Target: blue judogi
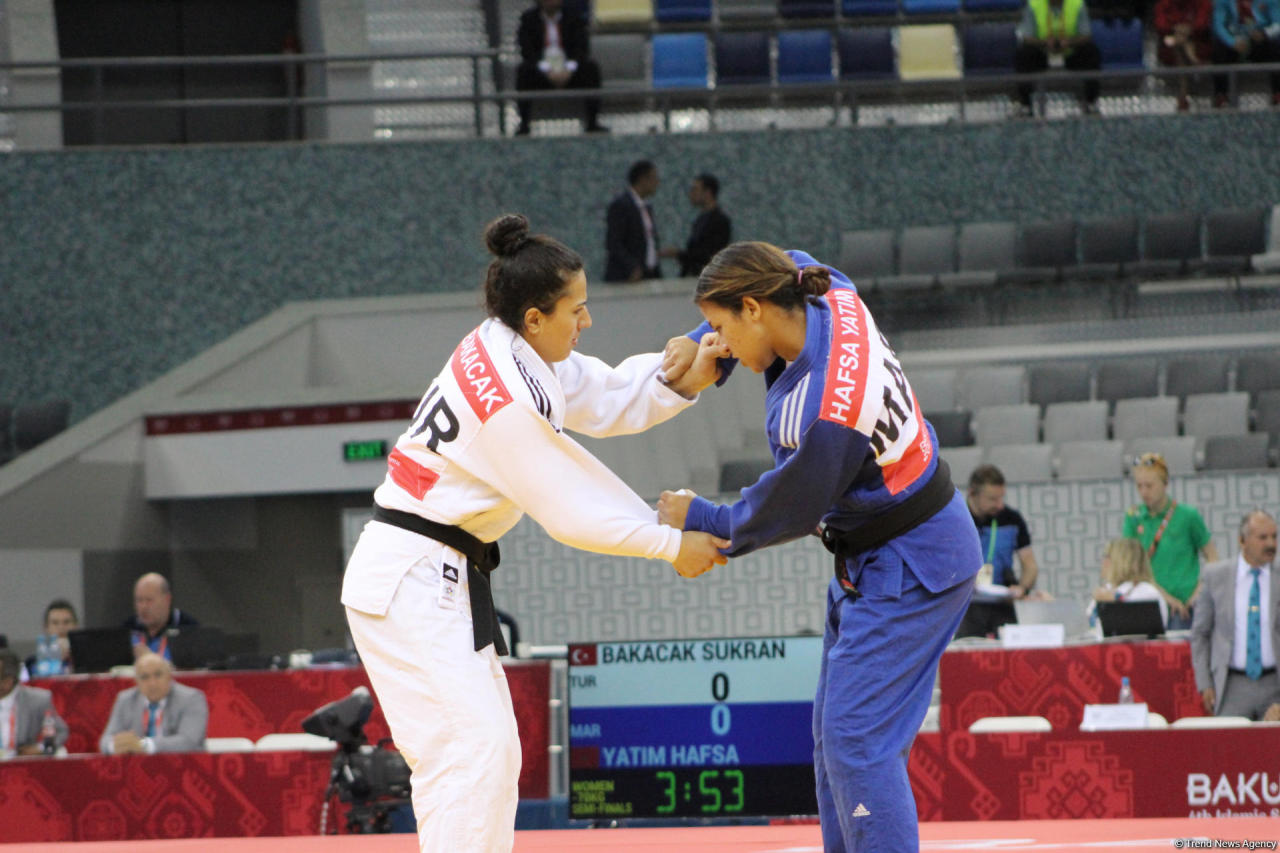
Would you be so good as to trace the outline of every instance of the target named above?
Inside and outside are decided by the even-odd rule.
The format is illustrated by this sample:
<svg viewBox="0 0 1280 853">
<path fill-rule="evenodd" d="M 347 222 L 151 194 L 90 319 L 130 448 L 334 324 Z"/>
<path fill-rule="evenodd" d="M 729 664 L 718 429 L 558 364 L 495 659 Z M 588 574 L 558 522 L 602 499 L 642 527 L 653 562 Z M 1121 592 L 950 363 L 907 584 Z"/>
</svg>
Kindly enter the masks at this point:
<svg viewBox="0 0 1280 853">
<path fill-rule="evenodd" d="M 814 706 L 815 773 L 824 844 L 827 853 L 917 851 L 917 815 L 907 773 L 908 752 L 930 703 L 938 662 L 967 608 L 981 557 L 976 530 L 962 496 L 957 491 L 949 504 L 914 530 L 846 560 L 847 575 L 859 594 L 850 596 L 834 577 L 828 586 L 824 655 Z M 780 359 L 766 370 L 766 429 L 775 464 L 732 505 L 719 505 L 699 497 L 691 502 L 685 526 L 732 540 L 730 557 L 811 534 L 819 521 L 840 531 L 857 530 L 920 491 L 937 467 L 937 442 L 894 355 L 846 276 L 832 269 L 832 290 L 806 304 L 806 342 L 800 355 L 789 365 Z M 818 263 L 804 252 L 788 252 L 800 267 Z M 693 336 L 710 331 L 705 323 Z"/>
</svg>

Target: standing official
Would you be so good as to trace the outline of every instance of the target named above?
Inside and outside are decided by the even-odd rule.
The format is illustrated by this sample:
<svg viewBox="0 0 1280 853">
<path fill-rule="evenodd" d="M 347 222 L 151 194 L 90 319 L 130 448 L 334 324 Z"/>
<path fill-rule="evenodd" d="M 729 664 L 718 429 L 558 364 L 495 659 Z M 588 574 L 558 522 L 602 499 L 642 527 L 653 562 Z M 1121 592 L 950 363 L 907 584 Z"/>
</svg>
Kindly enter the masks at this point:
<svg viewBox="0 0 1280 853">
<path fill-rule="evenodd" d="M 689 191 L 689 199 L 692 205 L 700 211 L 692 225 L 685 249 L 667 248 L 660 253 L 663 258 L 674 258 L 680 262 L 680 277 L 696 277 L 717 252 L 730 244 L 732 231 L 730 218 L 719 208 L 718 197 L 720 186 L 719 180 L 709 173 L 702 173 L 693 179 Z"/>
<path fill-rule="evenodd" d="M 606 215 L 606 267 L 604 277 L 605 282 L 636 282 L 644 279 L 662 277 L 659 265 L 659 236 L 649 199 L 656 193 L 660 181 L 657 166 L 645 159 L 631 165 L 627 175 L 628 187 L 610 202 Z"/>
</svg>

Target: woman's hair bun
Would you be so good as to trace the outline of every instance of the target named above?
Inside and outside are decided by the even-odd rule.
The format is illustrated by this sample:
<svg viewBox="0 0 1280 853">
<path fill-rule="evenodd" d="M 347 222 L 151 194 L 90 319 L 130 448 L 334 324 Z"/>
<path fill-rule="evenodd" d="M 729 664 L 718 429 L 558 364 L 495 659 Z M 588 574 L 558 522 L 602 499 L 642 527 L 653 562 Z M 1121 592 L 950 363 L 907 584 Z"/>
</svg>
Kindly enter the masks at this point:
<svg viewBox="0 0 1280 853">
<path fill-rule="evenodd" d="M 506 214 L 492 221 L 485 229 L 485 239 L 488 250 L 497 257 L 508 257 L 516 253 L 529 239 L 529 222 L 525 216 L 518 214 Z"/>
<path fill-rule="evenodd" d="M 831 281 L 830 272 L 826 267 L 818 265 L 810 265 L 800 269 L 798 282 L 801 292 L 807 295 L 821 296 L 829 290 Z"/>
</svg>

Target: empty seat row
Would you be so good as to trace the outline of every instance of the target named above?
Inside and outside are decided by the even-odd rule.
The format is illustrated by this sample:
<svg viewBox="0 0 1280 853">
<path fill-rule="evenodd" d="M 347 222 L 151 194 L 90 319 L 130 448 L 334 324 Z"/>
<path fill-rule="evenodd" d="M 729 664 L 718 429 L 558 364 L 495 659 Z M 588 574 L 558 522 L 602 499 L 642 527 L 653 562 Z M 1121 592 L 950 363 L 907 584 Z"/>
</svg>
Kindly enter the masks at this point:
<svg viewBox="0 0 1280 853">
<path fill-rule="evenodd" d="M 953 14 L 962 11 L 972 13 L 1011 12 L 1022 8 L 1022 0 L 713 0 L 595 0 L 593 14 L 596 23 L 604 26 L 641 24 L 656 20 L 662 23 L 706 22 L 715 19 L 722 20 L 759 19 L 780 17 L 786 19 L 829 19 L 841 17 Z"/>
<path fill-rule="evenodd" d="M 1143 279 L 1189 275 L 1236 274 L 1249 270 L 1255 257 L 1280 248 L 1268 245 L 1266 208 L 1218 208 L 1202 216 L 1193 212 L 1148 216 L 1141 224 L 1134 214 L 1078 221 L 1070 219 L 1034 223 L 992 222 L 907 227 L 898 232 L 892 229 L 849 230 L 841 234 L 838 267 L 862 286 L 891 289 L 935 286 L 964 286 L 1114 278 Z"/>
</svg>

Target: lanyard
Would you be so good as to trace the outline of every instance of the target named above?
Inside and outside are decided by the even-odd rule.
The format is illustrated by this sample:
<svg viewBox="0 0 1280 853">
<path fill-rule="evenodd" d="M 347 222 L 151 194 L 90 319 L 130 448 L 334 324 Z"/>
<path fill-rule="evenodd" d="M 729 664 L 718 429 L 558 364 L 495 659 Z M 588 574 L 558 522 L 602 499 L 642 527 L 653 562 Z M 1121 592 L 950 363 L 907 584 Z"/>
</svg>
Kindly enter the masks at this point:
<svg viewBox="0 0 1280 853">
<path fill-rule="evenodd" d="M 1148 558 L 1153 557 L 1155 552 L 1168 524 L 1176 506 L 1176 501 L 1171 500 L 1170 505 L 1164 516 L 1162 521 L 1153 538 L 1152 542 L 1147 551 Z"/>
<path fill-rule="evenodd" d="M 993 561 L 998 525 L 994 517 L 991 522 L 990 531 L 990 535 L 986 563 L 993 565 Z"/>
<path fill-rule="evenodd" d="M 5 747 L 15 753 L 17 752 L 16 735 L 17 710 L 16 705 L 16 695 L 15 700 L 12 704 L 9 713 L 9 718 L 7 727 L 8 741 Z"/>
</svg>

